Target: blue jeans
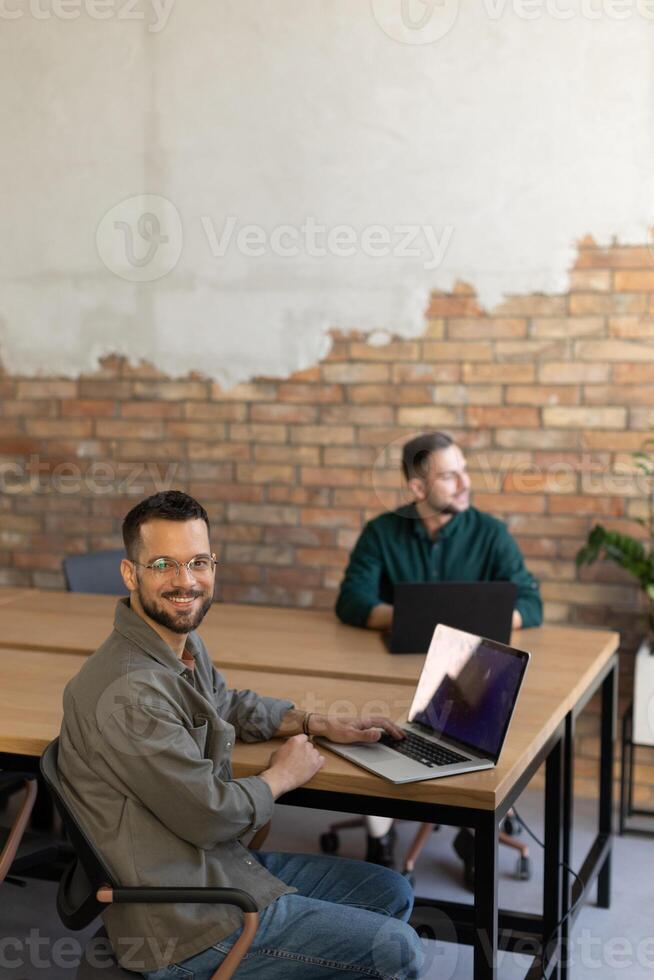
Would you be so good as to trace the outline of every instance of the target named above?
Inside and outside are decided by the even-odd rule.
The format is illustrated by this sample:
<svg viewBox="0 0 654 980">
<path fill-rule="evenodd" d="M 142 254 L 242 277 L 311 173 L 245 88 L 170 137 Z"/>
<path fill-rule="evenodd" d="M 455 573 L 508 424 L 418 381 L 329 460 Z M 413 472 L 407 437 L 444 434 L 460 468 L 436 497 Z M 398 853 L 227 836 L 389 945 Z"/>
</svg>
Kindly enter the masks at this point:
<svg viewBox="0 0 654 980">
<path fill-rule="evenodd" d="M 419 977 L 423 955 L 421 941 L 407 921 L 412 909 L 413 893 L 406 879 L 389 869 L 364 862 L 320 855 L 251 852 L 274 875 L 299 892 L 281 896 L 260 913 L 258 930 L 251 948 L 237 970 L 237 980 L 328 980 L 346 975 L 381 980 L 408 980 Z M 240 933 L 240 929 L 213 946 L 178 964 L 143 974 L 148 980 L 208 980 L 221 963 Z"/>
</svg>

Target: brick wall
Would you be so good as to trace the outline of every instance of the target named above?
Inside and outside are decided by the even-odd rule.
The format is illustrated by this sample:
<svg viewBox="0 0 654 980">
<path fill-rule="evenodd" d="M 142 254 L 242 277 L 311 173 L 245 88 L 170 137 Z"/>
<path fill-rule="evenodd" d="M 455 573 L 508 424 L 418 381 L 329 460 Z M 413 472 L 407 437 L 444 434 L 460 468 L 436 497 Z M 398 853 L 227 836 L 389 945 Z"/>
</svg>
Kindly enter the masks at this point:
<svg viewBox="0 0 654 980">
<path fill-rule="evenodd" d="M 599 248 L 587 239 L 580 244 L 568 294 L 513 296 L 489 317 L 466 285 L 433 296 L 423 337 L 410 340 L 392 339 L 388 346 L 370 346 L 363 335 L 335 332 L 332 352 L 322 363 L 289 378 L 261 378 L 225 392 L 201 376 L 173 382 L 146 365 L 134 369 L 118 358 L 108 358 L 99 371 L 75 380 L 34 380 L 0 375 L 0 475 L 0 583 L 62 588 L 61 561 L 64 554 L 120 545 L 120 519 L 137 498 L 168 485 L 186 489 L 205 503 L 216 526 L 222 597 L 227 601 L 260 602 L 330 608 L 349 551 L 363 522 L 403 497 L 397 467 L 398 446 L 419 431 L 439 427 L 451 432 L 467 450 L 477 506 L 505 518 L 542 585 L 547 621 L 620 628 L 624 639 L 622 702 L 630 692 L 631 654 L 644 625 L 639 595 L 627 576 L 610 564 L 577 571 L 573 559 L 593 521 L 640 536 L 638 520 L 646 511 L 646 488 L 638 479 L 629 454 L 643 445 L 654 419 L 654 254 L 646 247 Z M 579 789 L 591 792 L 598 718 L 591 712 L 580 720 Z M 654 800 L 654 754 L 637 770 L 638 800 Z"/>
</svg>

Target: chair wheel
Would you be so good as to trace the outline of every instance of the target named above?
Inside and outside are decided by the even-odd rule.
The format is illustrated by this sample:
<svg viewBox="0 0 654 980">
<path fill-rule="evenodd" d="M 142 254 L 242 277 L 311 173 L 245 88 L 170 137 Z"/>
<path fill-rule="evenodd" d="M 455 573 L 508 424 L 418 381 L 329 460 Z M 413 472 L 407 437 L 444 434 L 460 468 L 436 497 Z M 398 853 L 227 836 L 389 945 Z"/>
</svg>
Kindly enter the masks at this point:
<svg viewBox="0 0 654 980">
<path fill-rule="evenodd" d="M 516 879 L 525 881 L 530 879 L 532 874 L 531 863 L 529 857 L 519 856 L 516 867 Z"/>
<path fill-rule="evenodd" d="M 326 854 L 337 854 L 339 847 L 339 837 L 335 832 L 329 831 L 320 835 L 319 842 L 321 851 Z"/>
</svg>

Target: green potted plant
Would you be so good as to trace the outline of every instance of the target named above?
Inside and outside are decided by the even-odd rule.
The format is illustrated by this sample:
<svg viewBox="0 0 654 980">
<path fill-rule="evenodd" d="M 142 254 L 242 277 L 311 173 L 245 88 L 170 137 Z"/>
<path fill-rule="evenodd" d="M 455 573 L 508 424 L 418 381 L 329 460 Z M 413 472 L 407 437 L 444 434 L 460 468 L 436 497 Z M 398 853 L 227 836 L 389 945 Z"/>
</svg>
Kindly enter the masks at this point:
<svg viewBox="0 0 654 980">
<path fill-rule="evenodd" d="M 613 561 L 632 575 L 638 582 L 646 597 L 649 636 L 654 640 L 654 462 L 649 454 L 643 450 L 631 454 L 635 464 L 648 478 L 648 518 L 634 518 L 648 530 L 647 542 L 640 541 L 630 535 L 608 530 L 600 524 L 596 524 L 589 533 L 586 544 L 576 554 L 576 567 L 592 563 L 601 558 Z M 644 448 L 654 444 L 654 439 L 650 439 L 644 444 Z"/>
<path fill-rule="evenodd" d="M 598 524 L 590 530 L 586 544 L 576 553 L 576 567 L 591 564 L 599 558 L 611 560 L 623 568 L 636 579 L 646 597 L 647 609 L 648 635 L 643 638 L 635 657 L 632 742 L 636 744 L 654 745 L 654 717 L 650 709 L 654 695 L 654 461 L 646 448 L 654 445 L 654 438 L 644 442 L 643 450 L 631 454 L 638 469 L 647 476 L 648 517 L 635 519 L 647 530 L 647 541 L 638 540 L 629 535 L 609 530 Z"/>
</svg>

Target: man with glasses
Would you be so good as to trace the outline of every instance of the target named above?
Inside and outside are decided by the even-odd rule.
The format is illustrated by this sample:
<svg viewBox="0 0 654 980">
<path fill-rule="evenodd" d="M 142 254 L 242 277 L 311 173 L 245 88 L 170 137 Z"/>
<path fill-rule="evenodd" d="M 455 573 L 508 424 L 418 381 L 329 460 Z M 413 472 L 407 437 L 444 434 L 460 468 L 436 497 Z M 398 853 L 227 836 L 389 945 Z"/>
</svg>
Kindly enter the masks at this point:
<svg viewBox="0 0 654 980">
<path fill-rule="evenodd" d="M 66 687 L 59 751 L 59 773 L 76 816 L 122 885 L 228 886 L 250 892 L 260 909 L 260 924 L 253 944 L 237 973 L 244 978 L 321 978 L 348 972 L 373 977 L 418 977 L 421 943 L 407 923 L 413 896 L 407 882 L 390 870 L 327 856 L 250 852 L 241 841 L 269 822 L 275 798 L 306 783 L 325 763 L 308 736 L 319 733 L 341 742 L 378 740 L 382 729 L 399 738 L 402 733 L 387 718 L 341 719 L 295 710 L 292 702 L 229 689 L 195 631 L 212 605 L 216 560 L 209 543 L 209 516 L 196 500 L 177 490 L 149 496 L 130 511 L 122 525 L 126 554 L 120 568 L 130 597 L 118 601 L 113 632 Z M 240 934 L 240 914 L 228 905 L 115 905 L 109 906 L 103 916 L 116 955 L 123 966 L 154 980 L 189 976 L 204 980 L 219 966 Z M 234 740 L 255 741 L 286 737 L 260 775 L 233 779 L 230 762 Z"/>
</svg>

